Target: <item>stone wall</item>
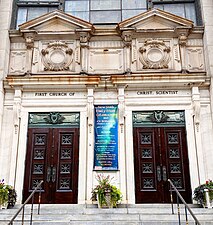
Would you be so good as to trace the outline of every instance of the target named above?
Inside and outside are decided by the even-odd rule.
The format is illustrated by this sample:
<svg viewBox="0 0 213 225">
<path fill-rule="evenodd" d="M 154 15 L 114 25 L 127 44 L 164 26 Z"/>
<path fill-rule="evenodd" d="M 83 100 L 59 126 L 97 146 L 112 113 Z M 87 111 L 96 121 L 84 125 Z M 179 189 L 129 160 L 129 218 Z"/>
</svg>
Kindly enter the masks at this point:
<svg viewBox="0 0 213 225">
<path fill-rule="evenodd" d="M 2 127 L 2 120 L 4 111 L 3 106 L 4 100 L 4 96 L 3 79 L 7 76 L 8 68 L 9 57 L 10 51 L 9 52 L 10 47 L 10 43 L 8 30 L 10 29 L 11 16 L 12 12 L 12 7 L 13 1 L 3 0 L 1 0 L 0 3 L 0 52 L 0 135 L 1 137 Z M 3 178 L 1 173 L 3 172 L 4 168 L 1 164 L 0 167 L 0 177 Z M 0 158 L 2 158 L 5 152 L 1 151 L 0 152 Z M 1 138 L 0 141 L 0 147 L 2 142 Z"/>
<path fill-rule="evenodd" d="M 211 77 L 211 82 L 212 80 L 213 74 L 213 60 L 212 62 L 213 54 L 213 37 L 212 39 L 213 33 L 213 13 L 212 15 L 213 9 L 213 1 L 211 0 L 200 0 L 201 4 L 202 16 L 204 24 L 205 29 L 204 38 L 203 37 L 204 43 L 204 47 L 206 66 L 207 76 Z M 212 81 L 211 83 L 210 89 L 211 103 L 211 115 L 208 116 L 212 118 L 213 118 L 213 90 Z M 207 156 L 208 154 L 208 162 L 211 163 L 213 159 L 213 151 L 211 150 L 212 151 L 208 151 Z M 206 178 L 212 178 L 213 176 L 213 169 L 206 174 Z"/>
</svg>

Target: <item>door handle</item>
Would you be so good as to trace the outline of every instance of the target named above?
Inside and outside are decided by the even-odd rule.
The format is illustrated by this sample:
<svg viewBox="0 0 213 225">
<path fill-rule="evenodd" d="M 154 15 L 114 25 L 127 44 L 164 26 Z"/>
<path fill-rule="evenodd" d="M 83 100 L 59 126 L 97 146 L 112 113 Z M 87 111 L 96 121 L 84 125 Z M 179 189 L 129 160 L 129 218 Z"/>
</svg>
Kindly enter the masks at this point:
<svg viewBox="0 0 213 225">
<path fill-rule="evenodd" d="M 160 181 L 161 181 L 161 167 L 159 166 L 157 166 L 157 180 Z"/>
<path fill-rule="evenodd" d="M 55 182 L 56 180 L 56 167 L 53 167 L 52 165 L 52 182 Z"/>
<path fill-rule="evenodd" d="M 51 176 L 51 167 L 48 167 L 47 170 L 47 177 L 46 181 L 49 182 L 50 182 Z"/>
<path fill-rule="evenodd" d="M 164 166 L 162 167 L 163 175 L 163 181 L 167 181 L 167 177 L 166 166 Z"/>
</svg>

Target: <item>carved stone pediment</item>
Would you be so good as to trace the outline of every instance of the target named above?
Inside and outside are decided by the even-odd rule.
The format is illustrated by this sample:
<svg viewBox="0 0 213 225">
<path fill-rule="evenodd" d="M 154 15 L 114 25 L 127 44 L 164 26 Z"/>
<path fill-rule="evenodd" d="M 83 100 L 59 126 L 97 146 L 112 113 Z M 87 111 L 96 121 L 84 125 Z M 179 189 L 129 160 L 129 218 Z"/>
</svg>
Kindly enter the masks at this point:
<svg viewBox="0 0 213 225">
<path fill-rule="evenodd" d="M 69 34 L 73 32 L 74 33 L 77 31 L 85 31 L 89 32 L 93 30 L 93 25 L 90 23 L 73 16 L 65 13 L 59 10 L 55 10 L 55 11 L 45 14 L 32 20 L 28 21 L 24 23 L 19 26 L 20 31 L 24 33 L 29 32 L 35 31 L 38 34 L 47 33 L 52 34 L 50 33 L 54 34 L 58 32 L 62 33 L 69 32 Z"/>
<path fill-rule="evenodd" d="M 128 30 L 133 30 L 137 32 L 143 32 L 144 30 L 148 30 L 152 31 L 155 30 L 168 31 L 172 29 L 173 30 L 177 27 L 184 27 L 191 28 L 193 27 L 193 23 L 192 21 L 175 15 L 159 9 L 153 9 L 148 11 L 140 14 L 136 16 L 121 22 L 118 24 L 117 29 L 121 31 Z"/>
</svg>

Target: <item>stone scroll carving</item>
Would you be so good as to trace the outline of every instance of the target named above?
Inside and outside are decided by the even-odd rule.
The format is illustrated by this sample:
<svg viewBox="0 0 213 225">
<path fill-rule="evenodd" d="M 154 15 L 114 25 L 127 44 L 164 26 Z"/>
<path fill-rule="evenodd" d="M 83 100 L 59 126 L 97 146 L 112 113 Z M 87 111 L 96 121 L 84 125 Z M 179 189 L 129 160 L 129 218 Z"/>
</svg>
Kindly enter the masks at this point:
<svg viewBox="0 0 213 225">
<path fill-rule="evenodd" d="M 49 43 L 47 47 L 46 48 L 41 50 L 42 57 L 42 61 L 44 66 L 44 70 L 47 71 L 62 71 L 66 70 L 66 71 L 70 69 L 69 67 L 71 64 L 73 60 L 73 50 L 70 48 L 69 48 L 67 44 L 60 41 L 56 41 L 56 42 Z"/>
<path fill-rule="evenodd" d="M 170 60 L 170 54 L 171 50 L 170 47 L 165 45 L 164 41 L 152 39 L 148 39 L 150 40 L 145 40 L 145 42 L 143 46 L 139 48 L 140 56 L 139 54 L 139 59 L 143 66 L 143 69 L 166 69 L 168 68 L 168 64 Z"/>
</svg>

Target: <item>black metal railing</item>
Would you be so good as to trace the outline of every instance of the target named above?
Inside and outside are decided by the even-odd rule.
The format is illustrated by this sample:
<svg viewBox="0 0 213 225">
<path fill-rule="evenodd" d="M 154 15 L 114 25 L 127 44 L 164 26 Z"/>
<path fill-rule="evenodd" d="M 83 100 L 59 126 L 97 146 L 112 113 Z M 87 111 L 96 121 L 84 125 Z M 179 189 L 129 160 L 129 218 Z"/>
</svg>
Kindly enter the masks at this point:
<svg viewBox="0 0 213 225">
<path fill-rule="evenodd" d="M 25 205 L 31 200 L 32 200 L 31 203 L 30 220 L 30 225 L 32 225 L 33 210 L 34 202 L 34 196 L 36 192 L 37 194 L 39 190 L 38 206 L 38 214 L 40 214 L 40 210 L 41 196 L 41 186 L 43 182 L 43 179 L 36 187 L 27 199 L 16 213 L 9 222 L 8 225 L 13 225 L 13 223 L 18 215 L 22 210 L 22 220 L 21 218 L 22 223 L 21 224 L 23 225 L 25 220 Z"/>
<path fill-rule="evenodd" d="M 180 200 L 185 207 L 185 219 L 186 223 L 184 224 L 188 225 L 189 224 L 188 219 L 188 212 L 189 212 L 194 220 L 195 224 L 196 225 L 201 225 L 201 224 L 198 220 L 195 215 L 192 211 L 188 204 L 185 201 L 175 186 L 169 178 L 168 181 L 170 184 L 170 190 L 171 202 L 172 214 L 174 214 L 174 206 L 173 195 L 173 191 L 175 191 L 177 199 L 177 212 L 179 225 L 181 225 L 181 221 L 180 204 Z"/>
</svg>

